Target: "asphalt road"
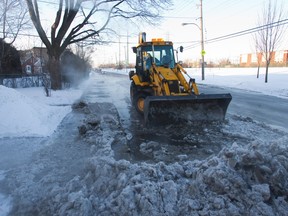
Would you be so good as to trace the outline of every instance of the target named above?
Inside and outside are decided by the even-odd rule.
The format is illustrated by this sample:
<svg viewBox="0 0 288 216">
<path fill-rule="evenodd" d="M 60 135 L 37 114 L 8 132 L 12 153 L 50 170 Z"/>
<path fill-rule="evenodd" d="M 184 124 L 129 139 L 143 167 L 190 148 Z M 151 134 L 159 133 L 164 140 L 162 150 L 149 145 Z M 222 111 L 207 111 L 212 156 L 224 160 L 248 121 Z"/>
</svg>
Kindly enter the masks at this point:
<svg viewBox="0 0 288 216">
<path fill-rule="evenodd" d="M 202 93 L 203 92 L 211 93 L 216 92 L 224 92 L 232 94 L 232 100 L 230 104 L 228 109 L 228 113 L 235 115 L 240 115 L 240 116 L 252 118 L 253 120 L 278 127 L 281 127 L 288 130 L 288 99 L 284 99 L 255 92 L 248 91 L 230 88 L 225 88 L 227 89 L 211 86 L 200 85 L 199 87 Z"/>
</svg>

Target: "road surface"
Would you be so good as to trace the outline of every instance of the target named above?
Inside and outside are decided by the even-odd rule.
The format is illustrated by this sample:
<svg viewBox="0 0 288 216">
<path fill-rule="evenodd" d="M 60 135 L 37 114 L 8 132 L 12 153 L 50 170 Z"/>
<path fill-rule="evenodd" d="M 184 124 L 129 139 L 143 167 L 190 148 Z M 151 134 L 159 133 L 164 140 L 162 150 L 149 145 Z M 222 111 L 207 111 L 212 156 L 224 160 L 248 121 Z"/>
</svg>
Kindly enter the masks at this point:
<svg viewBox="0 0 288 216">
<path fill-rule="evenodd" d="M 263 123 L 278 127 L 283 127 L 286 131 L 288 128 L 288 114 L 287 116 L 288 108 L 288 99 L 285 99 L 273 96 L 265 95 L 260 93 L 242 90 L 230 88 L 226 88 L 226 89 L 213 86 L 208 86 L 200 85 L 199 87 L 202 92 L 211 92 L 209 93 L 218 92 L 230 92 L 233 98 L 228 109 L 228 113 L 235 115 L 239 115 L 251 118 L 256 121 L 263 122 Z"/>
</svg>

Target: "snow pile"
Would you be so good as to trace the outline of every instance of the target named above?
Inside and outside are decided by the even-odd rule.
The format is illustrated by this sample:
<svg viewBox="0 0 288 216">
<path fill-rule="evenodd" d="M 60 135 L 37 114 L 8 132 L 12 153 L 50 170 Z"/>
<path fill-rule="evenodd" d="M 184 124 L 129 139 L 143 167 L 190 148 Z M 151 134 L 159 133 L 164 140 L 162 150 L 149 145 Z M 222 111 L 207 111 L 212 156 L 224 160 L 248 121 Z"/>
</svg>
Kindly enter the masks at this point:
<svg viewBox="0 0 288 216">
<path fill-rule="evenodd" d="M 16 90 L 2 86 L 0 86 L 0 120 L 1 118 L 0 127 L 0 137 L 6 137 L 39 136 L 48 136 L 52 134 L 58 125 L 62 120 L 71 110 L 71 106 L 51 106 L 47 105 L 40 100 L 36 98 L 36 100 L 25 95 Z M 43 94 L 42 98 L 45 98 L 42 88 L 38 88 L 38 92 L 40 92 Z"/>
<path fill-rule="evenodd" d="M 83 86 L 81 85 L 78 89 L 74 88 L 69 88 L 55 91 L 51 90 L 51 96 L 46 98 L 45 94 L 44 89 L 40 87 L 40 88 L 36 87 L 28 88 L 20 88 L 14 89 L 23 94 L 27 96 L 32 99 L 47 105 L 54 106 L 71 106 L 82 94 L 85 85 L 83 82 Z"/>
<path fill-rule="evenodd" d="M 65 195 L 68 202 L 61 207 L 59 214 L 64 216 L 64 212 L 73 215 L 83 211 L 89 214 L 106 215 L 116 214 L 127 215 L 243 215 L 285 215 L 288 210 L 287 196 L 288 188 L 287 139 L 268 147 L 258 143 L 253 143 L 244 149 L 235 144 L 230 148 L 223 149 L 217 157 L 213 157 L 203 161 L 192 161 L 167 165 L 160 163 L 153 165 L 145 164 L 132 164 L 127 161 L 115 161 L 111 159 L 94 157 L 91 161 L 88 173 L 81 181 L 74 179 L 67 185 L 66 189 L 70 189 Z"/>
<path fill-rule="evenodd" d="M 100 115 L 94 126 L 81 135 L 91 144 L 91 153 L 93 154 L 88 163 L 83 177 L 77 176 L 70 181 L 62 188 L 55 186 L 50 195 L 50 209 L 53 214 L 62 215 L 174 215 L 285 215 L 288 211 L 287 195 L 288 191 L 288 137 L 284 136 L 280 139 L 270 143 L 266 143 L 262 141 L 254 141 L 244 146 L 240 146 L 235 142 L 232 146 L 223 148 L 219 154 L 208 158 L 204 160 L 184 161 L 168 164 L 161 162 L 154 164 L 149 164 L 144 162 L 134 164 L 126 160 L 116 161 L 113 157 L 113 151 L 111 147 L 118 137 L 121 137 L 121 130 L 116 131 L 117 125 L 112 115 Z M 91 121 L 87 120 L 85 124 L 90 125 Z"/>
<path fill-rule="evenodd" d="M 6 197 L 1 194 L 0 195 L 0 202 L 1 200 L 0 207 L 0 213 L 1 213 L 0 215 L 8 215 L 9 211 L 10 211 L 12 198 L 9 196 L 10 197 Z"/>
</svg>

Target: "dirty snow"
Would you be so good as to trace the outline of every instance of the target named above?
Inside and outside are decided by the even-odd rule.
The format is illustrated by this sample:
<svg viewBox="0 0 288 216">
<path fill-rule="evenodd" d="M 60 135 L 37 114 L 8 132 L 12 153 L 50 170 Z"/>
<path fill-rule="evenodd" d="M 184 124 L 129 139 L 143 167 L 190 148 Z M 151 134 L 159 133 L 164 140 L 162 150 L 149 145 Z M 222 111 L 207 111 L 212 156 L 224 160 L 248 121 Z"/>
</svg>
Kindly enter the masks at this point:
<svg viewBox="0 0 288 216">
<path fill-rule="evenodd" d="M 13 193 L 19 200 L 23 199 L 19 211 L 15 210 L 16 214 L 53 215 L 270 215 L 287 215 L 288 209 L 287 197 L 288 193 L 288 137 L 285 133 L 279 138 L 269 141 L 260 138 L 241 146 L 236 142 L 222 149 L 217 155 L 213 155 L 203 160 L 190 160 L 184 155 L 179 155 L 183 160 L 169 164 L 159 162 L 152 164 L 144 162 L 132 163 L 127 160 L 115 160 L 112 144 L 116 142 L 125 142 L 126 138 L 120 127 L 120 121 L 116 113 L 104 113 L 109 110 L 105 107 L 103 113 L 91 112 L 88 119 L 83 122 L 88 124 L 80 135 L 83 140 L 90 145 L 90 154 L 83 175 L 78 175 L 62 185 L 54 182 L 61 176 L 55 174 L 54 167 L 52 173 L 42 171 L 53 163 L 47 155 L 43 153 L 36 162 L 20 168 L 19 172 L 12 175 L 16 176 L 10 184 L 15 186 Z M 41 88 L 25 89 L 9 89 L 0 85 L 0 137 L 41 136 L 51 136 L 59 124 L 71 109 L 70 105 L 80 97 L 82 90 L 60 91 L 50 98 L 46 98 Z M 250 75 L 223 74 L 223 69 L 221 73 L 217 74 L 217 70 L 211 74 L 207 73 L 206 80 L 199 83 L 210 83 L 216 85 L 242 88 L 252 91 L 257 91 L 280 97 L 288 98 L 288 70 L 281 68 L 281 72 L 277 69 L 269 74 L 270 84 L 266 85 L 262 77 L 261 83 L 255 78 L 251 79 Z M 0 194 L 0 215 L 8 215 L 15 201 L 9 194 Z M 148 147 L 157 148 L 157 143 L 151 143 L 141 145 L 141 150 L 145 152 L 149 151 Z M 6 170 L 0 170 L 0 183 L 10 176 Z M 245 124 L 238 125 L 240 136 L 250 135 L 245 130 Z M 77 110 L 86 114 L 88 110 L 83 107 Z M 76 147 L 70 141 L 71 149 Z M 43 177 L 37 180 L 39 172 Z"/>
</svg>

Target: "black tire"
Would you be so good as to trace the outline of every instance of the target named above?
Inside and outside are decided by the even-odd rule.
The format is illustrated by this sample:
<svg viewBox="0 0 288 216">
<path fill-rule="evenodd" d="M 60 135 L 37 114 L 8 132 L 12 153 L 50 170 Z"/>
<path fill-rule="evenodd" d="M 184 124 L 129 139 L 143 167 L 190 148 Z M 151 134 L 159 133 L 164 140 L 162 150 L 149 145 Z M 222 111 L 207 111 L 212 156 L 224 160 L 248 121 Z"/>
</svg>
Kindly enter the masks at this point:
<svg viewBox="0 0 288 216">
<path fill-rule="evenodd" d="M 134 81 L 132 81 L 130 87 L 130 99 L 133 106 L 134 104 L 133 105 L 134 98 L 135 93 L 136 95 L 136 87 Z"/>
<path fill-rule="evenodd" d="M 133 104 L 136 110 L 139 114 L 144 115 L 144 101 L 147 96 L 147 94 L 143 93 L 136 93 L 133 98 Z"/>
<path fill-rule="evenodd" d="M 142 115 L 144 114 L 144 101 L 147 96 L 151 95 L 152 94 L 147 92 L 146 93 L 147 89 L 142 89 L 136 86 L 136 85 L 132 80 L 130 87 L 130 97 L 132 105 L 135 107 L 136 111 Z"/>
<path fill-rule="evenodd" d="M 135 74 L 135 72 L 134 71 L 130 71 L 129 74 L 129 79 L 132 80 L 132 78 Z"/>
</svg>

